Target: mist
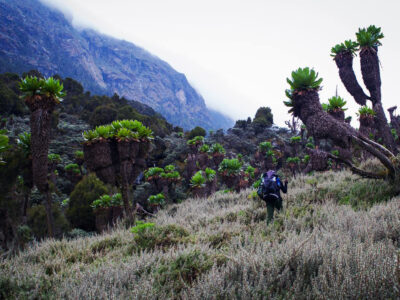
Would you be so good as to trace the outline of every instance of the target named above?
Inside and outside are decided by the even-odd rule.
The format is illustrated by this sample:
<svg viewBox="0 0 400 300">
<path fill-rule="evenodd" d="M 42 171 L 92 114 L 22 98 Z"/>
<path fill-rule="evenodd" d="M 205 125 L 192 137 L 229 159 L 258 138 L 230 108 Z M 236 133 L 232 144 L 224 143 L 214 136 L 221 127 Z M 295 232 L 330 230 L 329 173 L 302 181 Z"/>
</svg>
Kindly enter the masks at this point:
<svg viewBox="0 0 400 300">
<path fill-rule="evenodd" d="M 111 36 L 129 41 L 144 48 L 167 62 L 178 71 L 184 73 L 189 81 L 204 98 L 207 105 L 237 120 L 253 117 L 258 107 L 263 106 L 271 107 L 276 125 L 282 126 L 290 117 L 283 103 L 285 99 L 284 91 L 288 86 L 285 80 L 295 68 L 308 66 L 314 68 L 324 80 L 322 84 L 323 88 L 320 94 L 322 103 L 337 92 L 348 101 L 346 115 L 353 115 L 353 125 L 357 125 L 355 113 L 359 107 L 345 89 L 340 80 L 336 66 L 330 55 L 331 47 L 347 39 L 355 39 L 355 33 L 359 28 L 374 24 L 381 27 L 385 37 L 379 51 L 382 68 L 382 99 L 385 109 L 397 104 L 397 93 L 396 72 L 400 67 L 400 62 L 397 58 L 397 53 L 400 46 L 400 37 L 396 32 L 400 26 L 400 20 L 397 15 L 400 6 L 397 1 L 382 1 L 377 9 L 376 3 L 371 0 L 349 1 L 340 0 L 333 3 L 325 1 L 309 0 L 302 1 L 226 0 L 215 1 L 209 0 L 198 1 L 170 0 L 127 1 L 121 0 L 108 1 L 102 0 L 43 0 L 41 1 L 61 10 L 77 28 L 92 28 Z M 360 83 L 362 82 L 358 60 L 355 58 L 355 69 Z"/>
</svg>

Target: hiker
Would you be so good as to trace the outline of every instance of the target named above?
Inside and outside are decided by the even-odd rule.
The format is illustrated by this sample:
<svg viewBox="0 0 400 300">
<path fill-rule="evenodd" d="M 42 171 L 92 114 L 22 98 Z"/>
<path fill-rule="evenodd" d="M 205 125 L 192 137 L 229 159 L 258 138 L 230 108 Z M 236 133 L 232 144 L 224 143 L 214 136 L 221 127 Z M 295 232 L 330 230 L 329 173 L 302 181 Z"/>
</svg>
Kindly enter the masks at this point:
<svg viewBox="0 0 400 300">
<path fill-rule="evenodd" d="M 283 193 L 287 193 L 287 185 L 289 181 L 285 180 L 283 185 L 279 177 L 274 170 L 270 170 L 263 174 L 261 179 L 261 183 L 259 188 L 257 192 L 260 198 L 266 202 L 267 208 L 267 225 L 272 221 L 274 213 L 274 209 L 281 210 L 282 208 L 282 198 L 280 194 L 281 189 Z"/>
</svg>

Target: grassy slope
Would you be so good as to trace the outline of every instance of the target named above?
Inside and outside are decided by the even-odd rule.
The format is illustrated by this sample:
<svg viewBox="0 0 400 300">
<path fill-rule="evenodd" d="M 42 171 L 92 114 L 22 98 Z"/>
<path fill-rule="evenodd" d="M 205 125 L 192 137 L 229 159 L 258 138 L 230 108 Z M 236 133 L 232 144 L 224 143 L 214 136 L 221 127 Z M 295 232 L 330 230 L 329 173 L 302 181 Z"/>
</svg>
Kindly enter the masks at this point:
<svg viewBox="0 0 400 300">
<path fill-rule="evenodd" d="M 389 198 L 388 187 L 385 183 L 360 179 L 346 171 L 336 173 L 329 172 L 312 176 L 299 176 L 289 183 L 289 193 L 284 198 L 285 210 L 277 215 L 273 224 L 267 227 L 265 221 L 265 208 L 263 203 L 250 199 L 251 190 L 236 194 L 218 194 L 206 199 L 191 199 L 161 211 L 154 220 L 155 227 L 134 234 L 122 228 L 97 236 L 73 240 L 47 241 L 34 245 L 16 257 L 0 261 L 0 291 L 4 297 L 36 298 L 45 296 L 76 299 L 81 298 L 162 298 L 172 297 L 188 299 L 277 298 L 327 298 L 331 299 L 348 298 L 399 298 L 400 276 L 397 260 L 400 231 L 400 197 L 395 198 L 367 209 L 374 202 Z M 338 205 L 339 202 L 353 205 Z"/>
</svg>

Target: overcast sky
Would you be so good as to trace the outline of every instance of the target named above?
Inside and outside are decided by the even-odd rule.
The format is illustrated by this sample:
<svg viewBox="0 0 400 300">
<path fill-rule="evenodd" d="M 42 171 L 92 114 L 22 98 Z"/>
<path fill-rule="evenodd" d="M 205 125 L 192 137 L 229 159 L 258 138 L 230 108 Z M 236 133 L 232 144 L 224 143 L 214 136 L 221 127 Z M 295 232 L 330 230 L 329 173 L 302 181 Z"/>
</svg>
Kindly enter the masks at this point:
<svg viewBox="0 0 400 300">
<path fill-rule="evenodd" d="M 172 65 L 176 70 L 185 74 L 190 82 L 203 96 L 208 106 L 221 111 L 236 120 L 254 116 L 258 106 L 268 106 L 272 108 L 275 123 L 282 126 L 290 117 L 282 101 L 285 100 L 284 91 L 287 87 L 286 79 L 295 68 L 307 66 L 313 67 L 323 79 L 323 89 L 320 94 L 322 102 L 334 95 L 337 86 L 340 95 L 347 100 L 350 108 L 347 113 L 355 118 L 357 106 L 340 81 L 335 63 L 330 56 L 331 46 L 350 38 L 355 40 L 355 33 L 359 28 L 374 24 L 381 27 L 385 36 L 379 54 L 382 66 L 382 98 L 385 108 L 395 105 L 399 100 L 397 79 L 400 68 L 400 20 L 399 16 L 400 0 L 338 0 L 334 1 L 316 0 L 281 0 L 277 1 L 259 0 L 86 0 L 41 0 L 59 8 L 72 18 L 73 24 L 79 27 L 90 27 L 106 34 L 132 42 L 146 49 Z M 355 68 L 361 81 L 359 62 L 356 58 Z"/>
</svg>

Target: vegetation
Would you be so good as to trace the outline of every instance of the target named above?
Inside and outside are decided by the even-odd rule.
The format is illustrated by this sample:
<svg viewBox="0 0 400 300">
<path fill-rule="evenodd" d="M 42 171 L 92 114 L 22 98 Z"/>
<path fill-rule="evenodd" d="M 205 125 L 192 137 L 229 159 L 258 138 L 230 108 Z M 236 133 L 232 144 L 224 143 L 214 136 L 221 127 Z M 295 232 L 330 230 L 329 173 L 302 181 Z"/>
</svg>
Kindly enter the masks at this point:
<svg viewBox="0 0 400 300">
<path fill-rule="evenodd" d="M 105 293 L 112 298 L 172 298 L 264 298 L 278 298 L 313 299 L 318 297 L 363 299 L 376 298 L 397 299 L 399 284 L 397 278 L 397 249 L 400 217 L 397 207 L 399 199 L 388 196 L 386 183 L 368 179 L 362 179 L 348 171 L 334 172 L 330 171 L 309 176 L 299 175 L 290 181 L 290 188 L 284 199 L 284 209 L 276 214 L 273 222 L 267 227 L 265 223 L 265 205 L 260 201 L 250 201 L 251 189 L 240 193 L 216 194 L 207 198 L 189 199 L 182 203 L 160 211 L 156 217 L 137 223 L 129 230 L 120 228 L 98 235 L 58 240 L 50 239 L 29 247 L 19 255 L 2 259 L 0 271 L 1 292 L 3 298 L 22 298 L 28 293 L 32 298 L 48 297 L 73 299 L 90 297 L 101 298 Z"/>
<path fill-rule="evenodd" d="M 205 176 L 208 182 L 209 182 L 213 181 L 216 176 L 216 171 L 212 169 L 207 167 L 204 172 L 205 174 Z"/>
<path fill-rule="evenodd" d="M 374 25 L 371 25 L 367 28 L 359 28 L 359 30 L 356 34 L 357 40 L 361 48 L 366 47 L 377 47 L 382 45 L 380 40 L 385 37 L 381 31 L 381 28 Z"/>
<path fill-rule="evenodd" d="M 258 147 L 260 152 L 265 153 L 270 150 L 272 150 L 272 144 L 271 142 L 265 141 L 266 142 L 261 142 Z"/>
<path fill-rule="evenodd" d="M 92 202 L 92 203 L 91 207 L 94 209 L 112 207 L 121 207 L 123 204 L 122 196 L 120 193 L 116 193 L 111 196 L 107 194 L 100 196 L 99 198 Z"/>
<path fill-rule="evenodd" d="M 189 132 L 188 136 L 187 136 L 189 140 L 194 138 L 198 136 L 200 136 L 205 137 L 206 135 L 207 134 L 205 129 L 201 127 L 197 126 Z"/>
<path fill-rule="evenodd" d="M 347 52 L 351 54 L 352 56 L 355 55 L 356 55 L 356 53 L 359 49 L 359 44 L 356 42 L 351 40 L 347 40 L 343 42 L 345 43 L 338 44 L 331 48 L 331 56 L 336 57 L 336 55 L 341 54 L 339 53 Z"/>
<path fill-rule="evenodd" d="M 328 103 L 326 106 L 326 110 L 327 112 L 340 111 L 344 111 L 348 109 L 343 107 L 348 103 L 345 100 L 339 96 L 335 96 L 328 99 Z"/>
<path fill-rule="evenodd" d="M 199 145 L 203 143 L 204 141 L 204 136 L 195 136 L 194 138 L 187 141 L 187 144 L 190 145 Z"/>
<path fill-rule="evenodd" d="M 206 179 L 203 175 L 203 171 L 197 171 L 192 177 L 190 181 L 190 185 L 194 188 L 199 188 L 204 187 L 206 180 Z"/>
<path fill-rule="evenodd" d="M 224 159 L 220 164 L 218 169 L 218 173 L 219 172 L 225 175 L 230 176 L 238 175 L 240 172 L 242 167 L 242 163 L 237 159 Z"/>
<path fill-rule="evenodd" d="M 152 205 L 154 205 L 163 206 L 165 203 L 165 196 L 161 193 L 160 193 L 156 195 L 152 195 L 148 198 L 148 202 Z"/>
<path fill-rule="evenodd" d="M 360 117 L 374 117 L 376 115 L 375 111 L 371 108 L 368 107 L 368 106 L 364 106 L 360 108 L 359 109 L 357 115 Z"/>
<path fill-rule="evenodd" d="M 224 148 L 221 144 L 217 143 L 213 143 L 209 150 L 209 152 L 212 154 L 225 154 L 226 152 Z"/>
<path fill-rule="evenodd" d="M 0 130 L 0 165 L 6 163 L 3 160 L 2 155 L 1 157 L 2 152 L 5 152 L 9 147 L 9 139 L 7 135 L 5 130 Z"/>
</svg>

